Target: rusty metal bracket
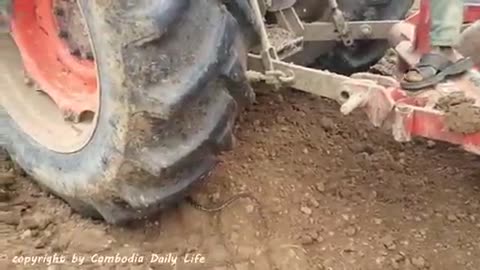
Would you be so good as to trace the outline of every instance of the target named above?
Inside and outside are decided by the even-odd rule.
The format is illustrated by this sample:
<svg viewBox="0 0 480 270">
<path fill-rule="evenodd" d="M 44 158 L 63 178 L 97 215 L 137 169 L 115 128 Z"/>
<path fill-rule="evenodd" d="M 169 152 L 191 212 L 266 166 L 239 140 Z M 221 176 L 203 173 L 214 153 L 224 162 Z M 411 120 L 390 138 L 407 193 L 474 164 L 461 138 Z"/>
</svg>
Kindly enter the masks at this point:
<svg viewBox="0 0 480 270">
<path fill-rule="evenodd" d="M 303 36 L 304 32 L 304 25 L 293 7 L 283 10 L 281 10 L 275 13 L 278 23 L 279 26 L 295 34 L 296 37 L 300 37 Z"/>
<path fill-rule="evenodd" d="M 295 4 L 296 0 L 263 0 L 265 1 L 269 1 L 270 3 L 270 7 L 269 5 L 268 11 L 273 12 L 275 12 L 283 10 L 290 8 Z"/>
<path fill-rule="evenodd" d="M 271 44 L 267 32 L 266 27 L 263 21 L 263 16 L 260 7 L 259 0 L 250 0 L 250 3 L 254 11 L 256 23 L 258 24 L 260 30 L 261 48 L 260 57 L 262 65 L 262 69 L 256 71 L 262 74 L 254 74 L 250 73 L 249 80 L 253 81 L 259 79 L 264 81 L 269 84 L 273 85 L 276 90 L 280 89 L 283 85 L 290 84 L 294 79 L 293 73 L 287 70 L 279 70 L 275 69 L 273 62 L 275 60 L 279 60 L 279 58 L 275 48 Z"/>
<path fill-rule="evenodd" d="M 260 29 L 261 49 L 262 62 L 266 71 L 270 71 L 273 70 L 272 59 L 278 59 L 278 56 L 276 52 L 274 47 L 270 43 L 265 25 L 263 21 L 263 16 L 260 9 L 259 0 L 250 0 L 253 9 L 255 14 L 255 18 L 256 22 Z"/>
<path fill-rule="evenodd" d="M 327 71 L 315 69 L 284 62 L 280 60 L 272 60 L 272 64 L 275 70 L 279 70 L 287 74 L 291 73 L 294 78 L 289 84 L 289 86 L 295 89 L 309 93 L 314 95 L 336 100 L 338 101 L 342 100 L 341 93 L 342 83 L 350 79 L 349 77 Z M 262 59 L 259 55 L 249 54 L 248 61 L 248 65 L 249 69 L 261 73 L 265 72 L 262 61 Z"/>
<path fill-rule="evenodd" d="M 349 29 L 350 35 L 353 40 L 370 39 L 383 39 L 387 40 L 390 36 L 390 32 L 394 26 L 401 22 L 396 20 L 390 20 L 386 21 L 355 21 L 349 22 Z M 304 34 L 303 32 L 304 41 L 324 41 L 339 40 L 340 38 L 335 26 L 333 23 L 325 22 L 304 23 Z"/>
<path fill-rule="evenodd" d="M 345 46 L 349 47 L 353 45 L 353 39 L 349 31 L 349 26 L 342 11 L 340 9 L 338 5 L 337 0 L 329 0 L 329 4 L 332 11 L 332 19 L 336 29 L 337 30 L 339 35 Z"/>
</svg>

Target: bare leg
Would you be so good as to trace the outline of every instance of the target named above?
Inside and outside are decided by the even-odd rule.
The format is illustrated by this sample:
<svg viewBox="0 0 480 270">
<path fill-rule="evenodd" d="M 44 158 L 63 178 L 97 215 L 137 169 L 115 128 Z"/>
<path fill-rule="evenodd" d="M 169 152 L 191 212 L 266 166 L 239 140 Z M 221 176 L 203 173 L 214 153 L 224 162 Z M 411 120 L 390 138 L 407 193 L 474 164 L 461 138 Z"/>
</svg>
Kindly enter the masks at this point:
<svg viewBox="0 0 480 270">
<path fill-rule="evenodd" d="M 438 53 L 446 57 L 448 60 L 453 61 L 457 60 L 457 55 L 453 48 L 458 41 L 461 33 L 461 29 L 463 21 L 464 1 L 462 0 L 431 0 L 431 28 L 430 35 L 432 50 L 433 53 Z M 411 82 L 419 82 L 426 78 L 416 70 L 411 70 L 405 76 L 405 80 Z"/>
<path fill-rule="evenodd" d="M 7 0 L 0 0 L 0 34 L 9 32 L 9 18 L 8 14 L 9 6 L 8 7 L 9 3 Z"/>
</svg>

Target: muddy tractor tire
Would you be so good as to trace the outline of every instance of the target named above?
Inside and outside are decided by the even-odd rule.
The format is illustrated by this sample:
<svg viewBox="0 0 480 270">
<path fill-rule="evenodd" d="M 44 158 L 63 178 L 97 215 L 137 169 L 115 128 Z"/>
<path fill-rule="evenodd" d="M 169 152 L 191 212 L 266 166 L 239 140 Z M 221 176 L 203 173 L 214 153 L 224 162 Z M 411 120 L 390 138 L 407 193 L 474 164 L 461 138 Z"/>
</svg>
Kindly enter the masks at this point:
<svg viewBox="0 0 480 270">
<path fill-rule="evenodd" d="M 348 75 L 353 73 L 366 71 L 383 57 L 390 46 L 386 40 L 379 40 L 377 41 L 356 41 L 353 47 L 347 47 L 340 42 L 318 45 L 313 44 L 309 50 L 311 51 L 309 59 L 315 60 L 303 64 L 316 66 L 316 68 L 325 69 L 334 72 Z M 413 0 L 386 0 L 382 1 L 370 0 L 361 1 L 355 0 L 339 0 L 338 3 L 347 20 L 353 21 L 372 20 L 400 20 L 404 18 L 413 4 Z M 330 21 L 330 13 L 327 7 L 327 1 L 309 0 L 298 0 L 295 7 L 301 19 L 307 22 L 320 21 Z M 320 48 L 315 51 L 315 47 Z"/>
<path fill-rule="evenodd" d="M 35 108 L 23 108 L 23 103 L 12 104 L 14 99 L 2 99 L 10 116 L 8 120 L 8 141 L 5 147 L 15 161 L 40 184 L 62 198 L 83 215 L 100 218 L 116 224 L 147 217 L 182 199 L 192 186 L 208 176 L 218 161 L 217 154 L 232 147 L 234 121 L 239 110 L 254 99 L 254 94 L 245 77 L 246 57 L 254 33 L 252 29 L 249 6 L 243 1 L 229 1 L 227 6 L 216 0 L 173 0 L 99 1 L 77 0 L 87 26 L 94 56 L 98 78 L 99 101 L 94 132 L 83 146 L 73 151 L 61 151 L 40 143 L 26 127 L 35 123 L 25 123 L 29 109 L 38 116 L 47 112 Z"/>
</svg>

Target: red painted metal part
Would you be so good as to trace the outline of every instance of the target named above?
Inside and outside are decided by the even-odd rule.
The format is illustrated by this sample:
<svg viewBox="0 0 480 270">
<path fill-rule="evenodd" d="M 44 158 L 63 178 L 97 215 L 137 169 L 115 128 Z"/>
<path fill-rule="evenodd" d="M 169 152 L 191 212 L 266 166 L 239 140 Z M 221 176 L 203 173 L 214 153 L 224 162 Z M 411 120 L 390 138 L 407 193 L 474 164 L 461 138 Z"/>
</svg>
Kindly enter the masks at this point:
<svg viewBox="0 0 480 270">
<path fill-rule="evenodd" d="M 464 21 L 470 23 L 476 21 L 480 19 L 480 4 L 467 4 L 464 16 Z"/>
<path fill-rule="evenodd" d="M 396 140 L 402 142 L 410 141 L 412 137 L 423 137 L 443 141 L 462 146 L 466 150 L 480 155 L 480 132 L 467 134 L 451 131 L 446 124 L 446 114 L 434 108 L 439 99 L 455 92 L 463 92 L 465 96 L 475 99 L 478 106 L 480 102 L 480 89 L 468 77 L 473 75 L 480 80 L 480 73 L 473 70 L 470 74 L 440 85 L 434 89 L 429 89 L 415 95 L 410 94 L 400 88 L 395 79 L 367 73 L 355 74 L 352 79 L 345 82 L 343 87 L 350 95 L 350 99 L 342 105 L 342 112 L 349 113 L 353 108 L 345 109 L 352 102 L 365 111 L 370 121 L 377 127 L 384 126 L 390 127 Z M 361 101 L 351 101 L 360 96 Z"/>
<path fill-rule="evenodd" d="M 416 50 L 421 53 L 425 53 L 429 51 L 431 46 L 430 45 L 430 29 L 431 25 L 430 6 L 430 0 L 421 0 L 418 22 L 416 26 L 415 46 Z"/>
<path fill-rule="evenodd" d="M 480 131 L 472 134 L 466 134 L 452 131 L 447 125 L 445 112 L 436 109 L 435 105 L 441 97 L 449 96 L 453 93 L 462 93 L 467 97 L 475 100 L 475 105 L 480 107 L 480 74 L 476 69 L 466 74 L 415 94 L 402 90 L 397 80 L 393 78 L 366 73 L 355 74 L 343 84 L 343 91 L 348 93 L 349 98 L 342 101 L 341 111 L 346 115 L 356 108 L 362 108 L 366 113 L 370 121 L 376 126 L 387 126 L 391 128 L 394 138 L 398 141 L 405 142 L 416 136 L 449 142 L 453 144 L 460 145 L 466 150 L 480 155 Z M 430 48 L 429 35 L 430 28 L 429 1 L 425 0 L 421 4 L 422 9 L 405 20 L 392 30 L 392 34 L 396 49 L 401 58 L 409 65 L 416 64 L 422 52 L 426 51 Z M 471 22 L 480 19 L 480 5 L 466 5 L 465 12 L 465 22 Z"/>
<path fill-rule="evenodd" d="M 54 0 L 13 0 L 12 35 L 21 54 L 26 72 L 38 85 L 41 90 L 47 93 L 64 113 L 78 115 L 85 111 L 96 111 L 98 100 L 96 71 L 94 62 L 81 59 L 71 54 L 67 44 L 59 36 L 59 30 L 54 12 Z"/>
</svg>

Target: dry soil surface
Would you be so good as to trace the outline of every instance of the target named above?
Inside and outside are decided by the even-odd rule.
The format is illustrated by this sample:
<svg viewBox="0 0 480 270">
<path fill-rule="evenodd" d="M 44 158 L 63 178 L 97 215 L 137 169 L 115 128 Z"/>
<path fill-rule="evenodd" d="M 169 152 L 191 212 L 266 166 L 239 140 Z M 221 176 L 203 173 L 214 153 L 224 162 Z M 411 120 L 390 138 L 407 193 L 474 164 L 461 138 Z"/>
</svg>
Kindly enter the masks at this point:
<svg viewBox="0 0 480 270">
<path fill-rule="evenodd" d="M 246 270 L 367 269 L 480 269 L 480 159 L 452 146 L 420 140 L 405 144 L 396 143 L 387 131 L 373 129 L 361 113 L 346 118 L 340 115 L 336 104 L 298 92 L 287 91 L 281 95 L 271 94 L 258 97 L 257 103 L 242 115 L 237 128 L 237 143 L 234 151 L 226 154 L 208 182 L 193 195 L 204 204 L 214 204 L 240 192 L 250 192 L 257 200 L 241 199 L 219 213 L 202 212 L 185 203 L 160 215 L 154 220 L 123 228 L 110 226 L 78 216 L 64 203 L 43 191 L 25 177 L 17 174 L 13 179 L 4 175 L 0 185 L 0 269 L 181 269 Z M 2 171 L 7 171 L 10 164 L 5 160 Z M 85 259 L 81 267 L 77 266 L 79 257 Z M 122 259 L 130 258 L 130 262 L 120 263 Z"/>
</svg>

